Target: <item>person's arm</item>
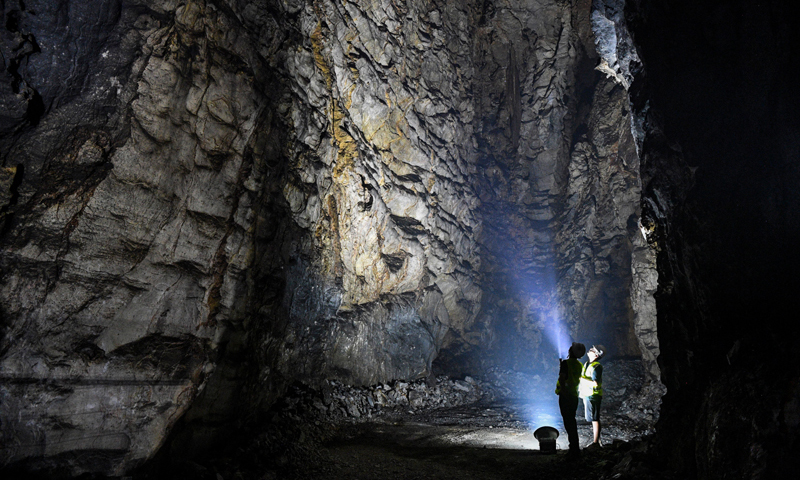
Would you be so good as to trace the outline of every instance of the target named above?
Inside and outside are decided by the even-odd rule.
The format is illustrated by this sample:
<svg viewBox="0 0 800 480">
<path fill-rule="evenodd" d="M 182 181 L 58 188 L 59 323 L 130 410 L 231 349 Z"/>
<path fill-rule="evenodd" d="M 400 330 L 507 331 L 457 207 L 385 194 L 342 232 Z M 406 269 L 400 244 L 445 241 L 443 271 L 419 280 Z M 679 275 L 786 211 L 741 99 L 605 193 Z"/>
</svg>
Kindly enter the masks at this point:
<svg viewBox="0 0 800 480">
<path fill-rule="evenodd" d="M 561 388 L 566 387 L 568 375 L 568 366 L 566 360 L 559 360 L 560 363 L 559 368 L 559 374 L 555 392 L 557 395 L 560 394 Z"/>
<path fill-rule="evenodd" d="M 594 369 L 592 373 L 592 379 L 595 383 L 596 386 L 601 385 L 602 385 L 602 365 L 598 364 Z"/>
<path fill-rule="evenodd" d="M 560 360 L 559 376 L 559 380 L 563 386 L 565 385 L 568 379 L 569 373 L 568 360 Z"/>
</svg>

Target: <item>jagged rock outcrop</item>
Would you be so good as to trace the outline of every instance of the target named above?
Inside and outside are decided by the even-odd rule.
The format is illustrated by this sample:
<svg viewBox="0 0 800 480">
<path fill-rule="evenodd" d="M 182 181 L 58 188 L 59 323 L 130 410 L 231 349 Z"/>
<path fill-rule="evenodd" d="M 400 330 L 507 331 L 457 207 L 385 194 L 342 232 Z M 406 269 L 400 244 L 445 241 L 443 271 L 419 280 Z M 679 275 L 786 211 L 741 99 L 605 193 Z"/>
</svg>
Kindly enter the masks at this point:
<svg viewBox="0 0 800 480">
<path fill-rule="evenodd" d="M 326 1 L 59 1 L 4 2 L 3 58 L 6 63 L 1 86 L 0 289 L 3 461 L 32 468 L 121 475 L 153 456 L 178 421 L 199 446 L 243 410 L 269 406 L 291 380 L 320 385 L 327 379 L 362 385 L 430 376 L 434 367 L 455 371 L 466 357 L 496 360 L 506 346 L 527 370 L 555 360 L 545 334 L 561 324 L 581 341 L 606 343 L 619 356 L 654 351 L 650 244 L 639 243 L 639 164 L 627 89 L 636 61 L 619 20 L 620 4 L 593 7 L 589 1 L 560 2 Z M 651 333 L 641 344 L 635 332 Z"/>
<path fill-rule="evenodd" d="M 475 238 L 482 226 L 474 211 L 478 203 L 468 179 L 475 173 L 472 131 L 473 104 L 470 92 L 472 69 L 468 5 L 434 9 L 377 2 L 368 4 L 320 2 L 291 9 L 284 21 L 304 33 L 297 45 L 280 53 L 285 56 L 279 68 L 289 88 L 285 116 L 290 133 L 288 156 L 292 159 L 282 192 L 299 231 L 292 256 L 303 259 L 286 266 L 283 300 L 270 315 L 285 318 L 285 331 L 268 332 L 262 341 L 275 343 L 281 369 L 319 380 L 332 374 L 350 382 L 368 384 L 391 378 L 413 378 L 430 373 L 430 365 L 439 348 L 463 336 L 480 309 L 481 291 L 476 281 L 480 265 Z"/>
<path fill-rule="evenodd" d="M 554 336 L 567 334 L 583 341 L 606 344 L 617 355 L 640 355 L 640 351 L 658 347 L 653 335 L 644 346 L 637 343 L 632 320 L 631 294 L 647 297 L 652 294 L 638 288 L 640 270 L 631 273 L 633 244 L 637 237 L 640 190 L 638 158 L 626 88 L 629 82 L 601 74 L 608 63 L 597 54 L 621 51 L 626 73 L 636 60 L 635 52 L 593 25 L 599 13 L 586 2 L 571 4 L 541 2 L 487 12 L 484 29 L 490 32 L 478 42 L 484 65 L 479 94 L 481 129 L 478 134 L 480 152 L 478 185 L 484 221 L 483 260 L 486 276 L 482 326 L 498 357 L 521 368 L 552 364 Z M 654 330 L 654 311 L 641 308 L 639 317 L 645 329 Z M 655 359 L 651 354 L 648 361 L 656 373 Z M 617 31 L 625 33 L 624 23 L 617 26 Z"/>
<path fill-rule="evenodd" d="M 670 1 L 669 6 L 657 2 L 631 1 L 627 18 L 647 74 L 635 80 L 634 105 L 642 127 L 643 227 L 651 245 L 656 246 L 659 280 L 655 296 L 661 349 L 659 363 L 666 388 L 654 449 L 662 460 L 689 478 L 780 478 L 794 475 L 798 441 L 798 373 L 786 364 L 795 356 L 798 325 L 791 313 L 798 309 L 795 278 L 800 261 L 795 244 L 800 236 L 797 157 L 800 96 L 796 86 L 799 39 L 788 3 Z"/>
<path fill-rule="evenodd" d="M 31 97 L 19 86 L 13 98 L 40 98 L 47 107 L 39 118 L 16 118 L 4 123 L 4 161 L 20 175 L 4 219 L 2 267 L 2 367 L 4 405 L 3 451 L 5 462 L 39 458 L 47 465 L 70 465 L 74 474 L 85 469 L 120 474 L 155 453 L 169 428 L 185 412 L 215 366 L 214 353 L 227 324 L 243 321 L 247 271 L 252 258 L 254 205 L 263 173 L 254 153 L 255 130 L 268 103 L 252 68 L 241 68 L 247 56 L 228 15 L 210 5 L 137 4 L 60 2 L 5 4 L 7 17 L 18 19 L 9 33 L 39 46 L 15 69 L 16 82 L 38 92 Z"/>
</svg>

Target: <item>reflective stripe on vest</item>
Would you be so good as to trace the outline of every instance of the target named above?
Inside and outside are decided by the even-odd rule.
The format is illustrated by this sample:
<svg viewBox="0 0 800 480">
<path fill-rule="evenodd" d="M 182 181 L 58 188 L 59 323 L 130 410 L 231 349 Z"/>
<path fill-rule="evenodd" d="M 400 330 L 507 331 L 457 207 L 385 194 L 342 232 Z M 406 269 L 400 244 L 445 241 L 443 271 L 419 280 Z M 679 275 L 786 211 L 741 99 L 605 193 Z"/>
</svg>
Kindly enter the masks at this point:
<svg viewBox="0 0 800 480">
<path fill-rule="evenodd" d="M 595 385 L 592 379 L 592 374 L 599 362 L 588 363 L 584 366 L 579 388 L 579 396 L 583 398 L 594 396 L 601 396 L 603 395 L 601 382 L 596 382 L 599 384 Z"/>
</svg>

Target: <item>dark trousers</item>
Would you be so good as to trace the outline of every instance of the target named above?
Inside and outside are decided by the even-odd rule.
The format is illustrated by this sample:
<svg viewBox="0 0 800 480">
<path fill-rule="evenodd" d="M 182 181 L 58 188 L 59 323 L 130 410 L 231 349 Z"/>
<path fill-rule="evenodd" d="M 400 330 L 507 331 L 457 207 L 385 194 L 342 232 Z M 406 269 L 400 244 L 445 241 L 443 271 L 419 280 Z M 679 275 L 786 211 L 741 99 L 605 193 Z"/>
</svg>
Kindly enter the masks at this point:
<svg viewBox="0 0 800 480">
<path fill-rule="evenodd" d="M 576 413 L 578 405 L 578 397 L 564 394 L 559 396 L 559 405 L 561 414 L 569 442 L 569 448 L 571 451 L 575 451 L 579 450 L 579 440 L 577 428 Z"/>
</svg>

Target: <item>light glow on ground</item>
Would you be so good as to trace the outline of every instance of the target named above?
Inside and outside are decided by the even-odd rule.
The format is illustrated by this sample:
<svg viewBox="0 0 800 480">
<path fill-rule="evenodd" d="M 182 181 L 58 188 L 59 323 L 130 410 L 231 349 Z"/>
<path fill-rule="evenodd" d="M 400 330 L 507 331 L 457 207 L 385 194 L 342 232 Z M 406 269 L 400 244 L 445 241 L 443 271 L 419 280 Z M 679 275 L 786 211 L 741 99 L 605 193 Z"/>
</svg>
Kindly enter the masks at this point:
<svg viewBox="0 0 800 480">
<path fill-rule="evenodd" d="M 479 428 L 472 431 L 460 433 L 449 433 L 442 436 L 442 440 L 450 444 L 468 446 L 482 448 L 496 448 L 514 450 L 539 450 L 539 443 L 534 436 L 532 431 L 521 431 L 517 429 L 507 428 Z M 557 449 L 565 449 L 568 447 L 566 437 L 562 432 L 556 441 Z"/>
</svg>

